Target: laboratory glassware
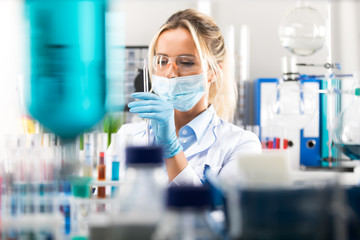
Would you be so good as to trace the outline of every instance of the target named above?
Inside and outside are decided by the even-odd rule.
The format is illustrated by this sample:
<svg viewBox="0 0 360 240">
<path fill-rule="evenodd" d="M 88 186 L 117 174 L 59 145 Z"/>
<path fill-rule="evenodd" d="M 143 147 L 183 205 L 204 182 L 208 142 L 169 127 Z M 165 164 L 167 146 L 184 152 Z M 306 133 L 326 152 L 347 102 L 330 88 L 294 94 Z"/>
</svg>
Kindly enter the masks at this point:
<svg viewBox="0 0 360 240">
<path fill-rule="evenodd" d="M 91 0 L 87 1 L 79 0 L 66 1 L 50 0 L 25 0 L 25 6 L 29 27 L 29 49 L 30 59 L 29 63 L 30 71 L 30 82 L 26 91 L 27 107 L 31 115 L 47 128 L 63 139 L 74 138 L 82 132 L 88 129 L 101 120 L 105 113 L 106 80 L 105 75 L 105 20 L 106 0 Z"/>
<path fill-rule="evenodd" d="M 323 46 L 325 42 L 326 36 L 326 26 L 324 18 L 321 15 L 319 11 L 313 8 L 305 1 L 298 1 L 295 8 L 291 10 L 286 14 L 281 23 L 279 29 L 279 36 L 281 45 L 292 53 L 298 55 L 302 56 L 306 56 L 311 55 L 320 50 Z"/>
<path fill-rule="evenodd" d="M 353 100 L 350 105 L 343 110 L 337 117 L 335 121 L 334 130 L 334 139 L 335 143 L 341 147 L 342 152 L 352 160 L 360 160 L 360 78 L 356 77 L 359 79 L 356 79 L 357 82 L 355 86 Z"/>
<path fill-rule="evenodd" d="M 87 177 L 80 177 L 74 176 L 70 178 L 70 180 L 72 189 L 72 193 L 74 197 L 71 202 L 70 210 L 71 218 L 71 239 L 87 239 L 89 235 L 89 219 L 91 208 L 90 195 L 91 197 L 90 188 L 91 190 L 90 184 L 93 178 Z"/>
<path fill-rule="evenodd" d="M 111 137 L 112 141 L 111 142 L 113 146 L 113 152 L 111 170 L 111 180 L 114 181 L 119 181 L 120 179 L 120 162 L 119 157 L 117 153 L 117 148 L 116 148 L 120 141 L 120 135 L 113 133 L 112 132 Z M 114 196 L 116 194 L 118 187 L 112 186 L 111 189 L 111 195 Z"/>
<path fill-rule="evenodd" d="M 114 205 L 119 208 L 115 210 L 116 214 L 113 217 L 113 228 L 112 226 L 113 239 L 150 239 L 151 235 L 155 229 L 156 225 L 160 219 L 164 205 L 164 195 L 166 180 L 162 177 L 164 173 L 163 164 L 163 155 L 162 148 L 157 146 L 146 147 L 142 146 L 126 147 L 126 160 L 128 168 L 126 172 L 126 181 L 121 187 L 114 200 Z"/>
<path fill-rule="evenodd" d="M 146 59 L 144 59 L 143 75 L 144 87 L 144 92 L 149 92 L 149 81 L 148 77 L 149 75 L 147 63 Z M 145 119 L 146 125 L 146 143 L 149 147 L 150 143 L 150 121 L 147 119 Z"/>
<path fill-rule="evenodd" d="M 104 160 L 104 152 L 100 152 L 99 160 L 98 171 L 98 181 L 105 181 L 106 179 L 106 168 Z M 105 198 L 106 196 L 106 187 L 104 186 L 99 186 L 98 189 L 98 198 Z"/>
<path fill-rule="evenodd" d="M 211 198 L 210 189 L 206 187 L 183 186 L 179 187 L 170 187 L 167 192 L 166 203 L 167 209 L 154 234 L 152 239 L 161 240 L 179 240 L 186 239 L 190 240 L 213 239 L 221 239 L 220 237 L 211 226 L 213 226 L 209 212 L 211 204 Z"/>
<path fill-rule="evenodd" d="M 98 133 L 96 134 L 97 140 L 97 144 L 96 149 L 97 147 L 97 155 L 99 158 L 97 168 L 97 177 L 98 181 L 105 181 L 106 179 L 106 172 L 105 157 L 105 153 L 107 149 L 108 143 L 108 134 L 106 133 Z M 105 185 L 103 185 L 98 187 L 98 198 L 105 198 L 106 196 L 106 189 Z"/>
<path fill-rule="evenodd" d="M 291 128 L 301 129 L 310 122 L 313 117 L 315 113 L 315 94 L 310 91 L 307 91 L 302 81 L 295 80 L 297 81 L 279 79 L 277 83 L 277 88 L 276 99 L 269 99 L 269 104 L 266 111 L 269 119 L 269 126 L 280 126 L 288 129 Z"/>
</svg>

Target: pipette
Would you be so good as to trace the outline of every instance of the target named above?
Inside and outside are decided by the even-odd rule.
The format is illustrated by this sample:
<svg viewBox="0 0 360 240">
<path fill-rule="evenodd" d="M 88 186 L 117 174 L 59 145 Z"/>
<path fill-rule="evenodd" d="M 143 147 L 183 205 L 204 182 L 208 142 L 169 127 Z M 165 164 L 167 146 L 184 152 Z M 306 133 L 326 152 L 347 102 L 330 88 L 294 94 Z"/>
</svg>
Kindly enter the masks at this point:
<svg viewBox="0 0 360 240">
<path fill-rule="evenodd" d="M 145 57 L 144 62 L 143 73 L 144 91 L 145 92 L 149 92 L 148 71 L 147 62 Z M 146 120 L 145 118 L 146 126 L 146 143 L 149 147 L 150 143 L 150 123 L 147 118 Z"/>
</svg>

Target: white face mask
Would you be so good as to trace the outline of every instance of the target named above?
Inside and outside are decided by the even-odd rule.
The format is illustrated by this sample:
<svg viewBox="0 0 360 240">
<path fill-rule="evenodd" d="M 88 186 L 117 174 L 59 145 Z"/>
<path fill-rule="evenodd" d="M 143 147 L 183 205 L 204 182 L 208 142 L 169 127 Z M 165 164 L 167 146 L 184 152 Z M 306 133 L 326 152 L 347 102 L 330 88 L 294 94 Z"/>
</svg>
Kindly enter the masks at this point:
<svg viewBox="0 0 360 240">
<path fill-rule="evenodd" d="M 168 79 L 168 78 L 155 75 L 152 76 L 152 85 L 154 92 L 165 99 L 172 104 L 174 108 L 184 112 L 188 111 L 194 107 L 199 101 L 205 92 L 204 85 L 204 77 L 202 73 L 197 75 L 193 75 Z"/>
</svg>

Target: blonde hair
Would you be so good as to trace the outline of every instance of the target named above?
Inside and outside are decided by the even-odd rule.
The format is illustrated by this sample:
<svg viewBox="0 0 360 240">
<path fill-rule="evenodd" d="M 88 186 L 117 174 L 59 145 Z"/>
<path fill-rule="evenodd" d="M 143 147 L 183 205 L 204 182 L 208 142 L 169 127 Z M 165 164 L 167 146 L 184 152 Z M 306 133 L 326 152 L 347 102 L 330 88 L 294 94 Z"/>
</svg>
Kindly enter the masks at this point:
<svg viewBox="0 0 360 240">
<path fill-rule="evenodd" d="M 230 70 L 227 51 L 225 45 L 224 39 L 220 30 L 212 18 L 194 9 L 185 9 L 187 10 L 179 11 L 172 15 L 159 30 L 152 40 L 149 47 L 149 56 L 148 54 L 150 75 L 154 74 L 153 73 L 152 59 L 155 54 L 155 49 L 159 36 L 164 32 L 171 29 L 183 28 L 188 30 L 191 34 L 194 41 L 201 60 L 205 77 L 207 80 L 207 70 L 210 69 L 213 75 L 213 79 L 208 89 L 207 102 L 213 105 L 216 112 L 221 118 L 228 121 L 232 121 L 236 107 L 237 95 L 237 87 Z"/>
</svg>

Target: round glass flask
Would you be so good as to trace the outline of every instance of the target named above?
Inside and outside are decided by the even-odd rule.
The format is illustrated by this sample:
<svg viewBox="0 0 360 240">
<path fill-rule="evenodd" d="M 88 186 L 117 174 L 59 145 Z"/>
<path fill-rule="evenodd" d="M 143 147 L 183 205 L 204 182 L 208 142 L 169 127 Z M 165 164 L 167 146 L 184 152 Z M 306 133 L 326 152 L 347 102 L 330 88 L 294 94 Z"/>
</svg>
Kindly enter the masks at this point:
<svg viewBox="0 0 360 240">
<path fill-rule="evenodd" d="M 308 3 L 299 1 L 296 5 L 296 7 L 291 10 L 286 14 L 281 23 L 279 29 L 279 36 L 281 45 L 292 53 L 301 56 L 305 56 L 312 55 L 323 47 L 325 41 L 326 35 L 326 28 L 325 21 L 319 12 L 315 8 L 310 7 Z"/>
</svg>

